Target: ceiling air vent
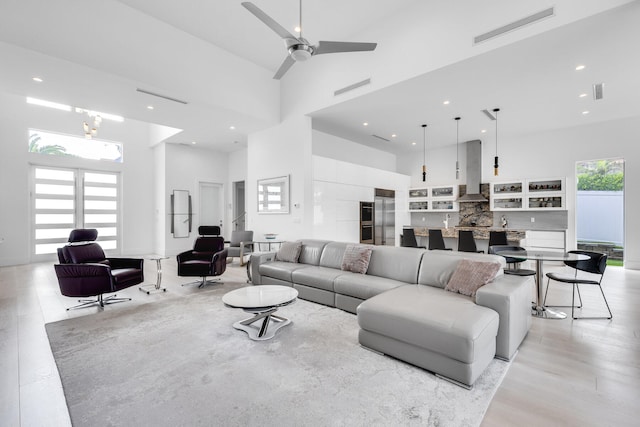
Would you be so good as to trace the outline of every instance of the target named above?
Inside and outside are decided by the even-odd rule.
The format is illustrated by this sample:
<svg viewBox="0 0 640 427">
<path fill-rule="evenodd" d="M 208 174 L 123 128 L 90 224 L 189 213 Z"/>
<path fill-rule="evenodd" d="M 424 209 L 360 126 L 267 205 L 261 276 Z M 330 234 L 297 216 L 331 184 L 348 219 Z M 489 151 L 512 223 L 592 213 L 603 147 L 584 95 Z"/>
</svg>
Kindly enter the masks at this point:
<svg viewBox="0 0 640 427">
<path fill-rule="evenodd" d="M 593 94 L 594 100 L 599 100 L 603 99 L 603 93 L 604 83 L 598 83 L 593 85 Z"/>
<path fill-rule="evenodd" d="M 178 99 L 163 95 L 149 91 L 143 89 L 137 88 L 136 91 L 142 93 L 153 96 L 165 99 L 171 101 L 183 104 L 188 104 L 188 102 Z"/>
<path fill-rule="evenodd" d="M 474 45 L 491 39 L 509 32 L 519 29 L 523 27 L 537 22 L 549 17 L 554 16 L 554 8 L 552 7 L 521 19 L 511 23 L 474 37 L 473 42 Z"/>
<path fill-rule="evenodd" d="M 363 86 L 371 83 L 371 79 L 369 78 L 364 80 L 350 85 L 334 91 L 334 96 L 337 96 L 347 92 Z"/>
<path fill-rule="evenodd" d="M 386 142 L 390 142 L 390 140 L 386 138 L 382 137 L 378 135 L 372 134 L 371 136 L 375 138 L 379 139 Z"/>
</svg>

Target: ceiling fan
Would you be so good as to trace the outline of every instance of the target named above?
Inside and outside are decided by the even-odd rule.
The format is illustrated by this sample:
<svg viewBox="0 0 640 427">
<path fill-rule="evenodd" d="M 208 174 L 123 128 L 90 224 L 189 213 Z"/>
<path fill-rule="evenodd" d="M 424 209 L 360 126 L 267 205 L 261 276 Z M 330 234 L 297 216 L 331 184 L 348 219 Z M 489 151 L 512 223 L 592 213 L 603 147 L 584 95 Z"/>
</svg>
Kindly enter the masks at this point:
<svg viewBox="0 0 640 427">
<path fill-rule="evenodd" d="M 304 61 L 315 55 L 333 53 L 363 51 L 372 51 L 376 48 L 377 43 L 342 42 L 328 41 L 319 41 L 317 45 L 311 45 L 308 40 L 302 37 L 302 0 L 300 0 L 300 18 L 299 20 L 300 36 L 296 37 L 251 2 L 242 2 L 241 5 L 254 15 L 280 36 L 284 40 L 288 55 L 277 71 L 273 78 L 279 80 L 289 69 L 296 61 Z"/>
</svg>

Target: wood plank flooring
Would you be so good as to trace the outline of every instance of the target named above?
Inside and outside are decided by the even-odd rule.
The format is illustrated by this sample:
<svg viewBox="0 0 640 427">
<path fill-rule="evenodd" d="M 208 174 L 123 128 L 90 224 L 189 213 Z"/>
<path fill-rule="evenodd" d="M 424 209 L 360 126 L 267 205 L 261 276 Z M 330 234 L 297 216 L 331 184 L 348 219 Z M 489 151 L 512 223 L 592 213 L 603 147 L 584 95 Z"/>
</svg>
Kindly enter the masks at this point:
<svg viewBox="0 0 640 427">
<path fill-rule="evenodd" d="M 604 288 L 614 316 L 613 320 L 547 320 L 534 318 L 532 327 L 482 421 L 482 426 L 499 426 L 525 424 L 563 426 L 637 426 L 640 410 L 640 272 L 611 267 L 606 271 Z M 59 378 L 43 324 L 71 317 L 89 315 L 99 310 L 92 308 L 66 312 L 65 308 L 74 304 L 74 300 L 60 295 L 51 262 L 0 268 L 0 426 L 69 426 L 70 422 Z M 163 260 L 163 283 L 168 289 L 167 293 L 144 294 L 135 287 L 122 291 L 121 295 L 132 297 L 134 301 L 108 306 L 106 310 L 116 310 L 135 304 L 144 304 L 201 291 L 195 286 L 181 287 L 185 280 L 176 276 L 175 260 Z M 604 307 L 597 288 L 584 288 L 585 314 L 603 314 Z M 557 285 L 549 291 L 549 302 L 570 303 L 570 288 Z M 224 281 L 244 283 L 246 279 L 245 269 L 236 262 L 224 274 Z M 155 262 L 147 261 L 144 267 L 148 284 L 156 281 Z"/>
</svg>

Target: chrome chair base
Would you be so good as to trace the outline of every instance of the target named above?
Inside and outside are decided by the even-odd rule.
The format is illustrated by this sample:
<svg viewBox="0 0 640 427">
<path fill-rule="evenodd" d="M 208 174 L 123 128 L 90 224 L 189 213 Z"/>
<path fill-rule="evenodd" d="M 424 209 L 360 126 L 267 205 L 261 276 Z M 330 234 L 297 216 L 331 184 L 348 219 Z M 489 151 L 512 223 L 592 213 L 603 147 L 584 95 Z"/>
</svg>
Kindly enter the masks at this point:
<svg viewBox="0 0 640 427">
<path fill-rule="evenodd" d="M 100 294 L 94 299 L 80 299 L 77 301 L 81 304 L 66 308 L 67 311 L 75 309 L 86 308 L 95 305 L 99 305 L 103 309 L 105 305 L 118 303 L 127 301 L 131 301 L 131 298 L 123 298 L 125 297 L 118 298 L 116 294 L 110 296 L 105 298 Z"/>
</svg>

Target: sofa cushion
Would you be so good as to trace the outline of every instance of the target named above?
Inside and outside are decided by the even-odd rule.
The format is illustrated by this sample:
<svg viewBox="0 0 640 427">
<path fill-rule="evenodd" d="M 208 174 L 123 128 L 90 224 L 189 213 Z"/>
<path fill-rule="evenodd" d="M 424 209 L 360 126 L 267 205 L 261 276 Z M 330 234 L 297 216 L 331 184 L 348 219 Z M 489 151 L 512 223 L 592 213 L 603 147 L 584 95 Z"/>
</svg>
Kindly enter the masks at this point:
<svg viewBox="0 0 640 427">
<path fill-rule="evenodd" d="M 346 248 L 349 244 L 344 242 L 329 242 L 324 248 L 322 252 L 319 265 L 325 267 L 337 269 L 341 269 L 342 262 Z"/>
<path fill-rule="evenodd" d="M 413 284 L 417 283 L 418 271 L 424 250 L 414 248 L 385 246 L 374 246 L 372 252 L 367 275 L 377 276 L 407 283 Z"/>
<path fill-rule="evenodd" d="M 346 248 L 341 266 L 342 270 L 361 274 L 365 274 L 368 268 L 372 251 L 372 246 L 364 245 L 348 245 Z"/>
<path fill-rule="evenodd" d="M 301 240 L 302 248 L 298 262 L 304 264 L 315 265 L 315 266 L 319 265 L 322 253 L 328 241 L 311 239 L 304 239 L 306 240 Z"/>
<path fill-rule="evenodd" d="M 306 266 L 306 268 L 298 269 L 292 272 L 292 277 L 293 283 L 304 285 L 333 292 L 334 290 L 334 282 L 337 277 L 346 273 L 344 271 L 332 268 L 328 268 L 319 266 Z"/>
<path fill-rule="evenodd" d="M 447 291 L 454 292 L 473 297 L 475 296 L 478 289 L 493 280 L 501 267 L 499 263 L 493 262 L 486 262 L 474 261 L 466 259 L 460 260 L 456 269 L 444 289 Z"/>
<path fill-rule="evenodd" d="M 343 274 L 335 278 L 334 283 L 334 288 L 336 293 L 357 298 L 364 300 L 374 296 L 380 293 L 399 286 L 406 285 L 404 282 L 392 280 L 387 278 L 379 277 L 348 272 L 343 272 Z"/>
<path fill-rule="evenodd" d="M 273 278 L 279 279 L 285 281 L 292 282 L 292 272 L 299 269 L 303 269 L 310 266 L 303 264 L 279 261 L 274 261 L 259 265 L 259 271 L 260 275 Z"/>
<path fill-rule="evenodd" d="M 293 263 L 297 263 L 299 258 L 302 247 L 302 243 L 298 241 L 296 242 L 283 242 L 280 247 L 276 254 L 275 259 L 278 261 Z"/>
<path fill-rule="evenodd" d="M 361 303 L 357 310 L 359 326 L 363 329 L 439 353 L 464 363 L 474 363 L 476 356 L 483 354 L 475 348 L 494 343 L 498 328 L 499 317 L 497 313 L 489 308 L 478 306 L 468 297 L 458 294 L 448 293 L 434 287 L 415 285 L 405 285 L 380 294 Z"/>
<path fill-rule="evenodd" d="M 465 259 L 480 261 L 501 263 L 501 268 L 497 275 L 501 275 L 506 263 L 503 257 L 496 255 L 492 255 L 473 253 L 437 250 L 431 250 L 424 256 L 420 265 L 418 277 L 418 284 L 433 286 L 444 289 L 457 267 L 460 260 Z"/>
</svg>

